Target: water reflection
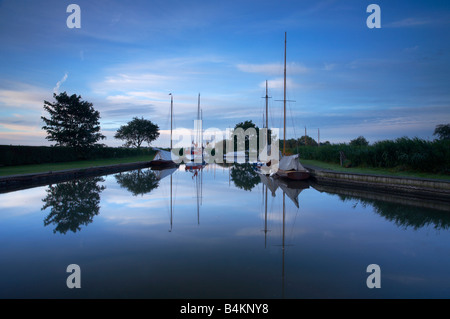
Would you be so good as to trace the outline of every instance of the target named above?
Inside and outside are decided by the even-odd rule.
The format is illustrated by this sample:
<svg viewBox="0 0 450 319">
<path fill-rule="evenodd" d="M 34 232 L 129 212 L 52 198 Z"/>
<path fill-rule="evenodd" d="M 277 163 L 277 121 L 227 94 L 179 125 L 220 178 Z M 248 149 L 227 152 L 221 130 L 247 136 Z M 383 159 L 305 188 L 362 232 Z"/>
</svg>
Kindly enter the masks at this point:
<svg viewBox="0 0 450 319">
<path fill-rule="evenodd" d="M 417 230 L 426 227 L 432 227 L 437 230 L 447 230 L 450 226 L 450 207 L 448 204 L 415 198 L 404 197 L 393 194 L 390 195 L 367 191 L 344 188 L 338 188 L 330 186 L 326 186 L 313 184 L 314 188 L 320 191 L 338 195 L 339 199 L 344 202 L 354 202 L 352 207 L 355 208 L 359 205 L 363 207 L 372 207 L 375 212 L 400 228 L 406 229 L 410 228 Z"/>
<path fill-rule="evenodd" d="M 142 195 L 149 193 L 154 189 L 159 186 L 159 179 L 156 174 L 152 170 L 148 169 L 140 169 L 132 171 L 126 172 L 122 172 L 118 174 L 114 175 L 117 182 L 121 187 L 126 189 L 131 192 L 133 196 Z"/>
<path fill-rule="evenodd" d="M 99 177 L 90 178 L 75 180 L 58 184 L 54 186 L 50 185 L 46 191 L 47 195 L 42 201 L 45 203 L 41 210 L 45 210 L 51 206 L 51 211 L 44 220 L 45 227 L 51 224 L 57 225 L 52 232 L 65 234 L 69 231 L 76 232 L 81 230 L 81 225 L 86 226 L 93 222 L 93 217 L 99 214 L 100 206 L 100 193 L 107 187 L 98 185 L 99 182 L 104 182 L 104 178 Z"/>
<path fill-rule="evenodd" d="M 0 286 L 7 287 L 0 296 L 10 296 L 53 297 L 71 293 L 62 283 L 62 289 L 52 288 L 45 292 L 42 287 L 51 287 L 43 279 L 35 286 L 36 277 L 48 279 L 47 271 L 61 265 L 67 260 L 84 266 L 90 281 L 79 293 L 84 297 L 177 298 L 317 298 L 433 296 L 448 297 L 448 268 L 450 264 L 448 253 L 450 238 L 448 213 L 429 208 L 409 206 L 385 197 L 381 201 L 371 192 L 361 193 L 342 188 L 330 189 L 305 182 L 294 182 L 257 174 L 250 165 L 208 166 L 195 170 L 181 166 L 177 169 L 156 171 L 144 169 L 107 176 L 73 181 L 36 189 L 34 198 L 31 191 L 6 195 L 0 201 L 0 209 L 11 214 L 0 214 L 0 241 L 5 242 L 3 254 L 8 263 L 0 263 Z M 371 263 L 381 264 L 383 271 L 383 289 L 375 291 L 366 289 L 366 266 Z M 43 213 L 31 214 L 41 207 L 44 196 L 45 224 L 54 227 L 53 233 L 77 233 L 76 236 L 59 236 L 48 241 L 49 228 L 42 226 Z M 27 276 L 20 265 L 28 265 L 34 262 L 37 270 Z M 429 231 L 413 231 L 425 227 L 446 230 L 429 237 Z M 98 215 L 95 219 L 97 227 L 78 233 Z M 60 287 L 60 279 L 56 277 L 54 286 Z M 25 197 L 28 202 L 17 205 Z M 174 221 L 173 207 L 177 208 Z M 88 243 L 80 246 L 80 240 Z"/>
<path fill-rule="evenodd" d="M 202 206 L 203 198 L 203 169 L 207 166 L 203 164 L 199 164 L 199 165 L 187 167 L 184 169 L 188 172 L 192 174 L 192 179 L 194 180 L 195 184 L 196 197 L 197 219 L 197 224 L 200 225 L 200 206 Z M 171 190 L 172 188 L 172 180 L 171 182 Z M 172 213 L 171 214 L 171 221 L 172 219 Z M 171 205 L 172 203 L 172 198 L 171 200 Z M 172 212 L 172 208 L 171 207 L 171 212 Z"/>
<path fill-rule="evenodd" d="M 276 197 L 277 191 L 279 188 L 282 192 L 282 212 L 278 212 L 282 214 L 282 231 L 281 238 L 282 260 L 281 278 L 282 283 L 281 294 L 283 299 L 285 296 L 285 256 L 287 244 L 286 243 L 286 195 L 293 202 L 296 207 L 298 212 L 299 206 L 299 196 L 302 191 L 309 188 L 309 183 L 305 181 L 293 181 L 261 174 L 257 174 L 263 184 L 264 204 L 264 218 L 265 222 L 264 231 L 265 236 L 264 246 L 267 247 L 268 220 L 268 192 L 270 189 L 271 197 Z"/>
<path fill-rule="evenodd" d="M 70 231 L 75 232 L 80 231 L 82 225 L 86 226 L 93 222 L 93 217 L 100 213 L 100 194 L 106 187 L 97 184 L 106 181 L 101 177 L 94 177 L 65 182 L 48 186 L 46 197 L 41 200 L 45 203 L 41 210 L 51 209 L 49 214 L 44 220 L 44 225 L 56 225 L 53 231 L 64 234 Z M 359 205 L 365 207 L 371 206 L 375 212 L 402 229 L 411 228 L 415 230 L 426 227 L 432 227 L 437 230 L 448 230 L 450 226 L 450 215 L 438 210 L 450 211 L 448 205 L 442 205 L 438 207 L 428 207 L 426 202 L 415 202 L 413 206 L 408 199 L 400 199 L 394 196 L 379 195 L 365 191 L 359 191 L 313 184 L 312 186 L 319 191 L 338 195 L 339 199 L 344 202 L 354 201 L 354 209 Z M 173 209 L 172 176 L 177 170 L 182 174 L 188 174 L 194 183 L 197 217 L 197 224 L 200 224 L 200 208 L 203 202 L 203 166 L 195 169 L 172 168 L 163 170 L 141 169 L 114 174 L 115 182 L 134 196 L 149 194 L 159 187 L 163 178 L 170 176 L 170 194 L 166 194 L 170 202 L 170 232 L 173 227 Z M 256 172 L 250 163 L 234 164 L 224 168 L 228 169 L 229 177 L 237 189 L 251 192 L 258 184 L 263 183 L 263 192 L 268 193 L 274 198 L 279 188 L 293 203 L 299 209 L 299 194 L 305 189 L 310 188 L 310 182 L 300 181 L 293 181 L 261 175 Z M 264 199 L 267 205 L 268 194 L 264 194 Z M 264 231 L 267 235 L 267 227 Z M 424 206 L 416 206 L 420 204 Z"/>
<path fill-rule="evenodd" d="M 349 196 L 340 195 L 339 197 L 343 201 L 355 200 L 357 201 L 353 207 L 355 208 L 359 203 L 364 206 L 372 206 L 375 212 L 389 221 L 394 223 L 397 226 L 406 230 L 409 226 L 415 230 L 421 229 L 420 228 L 432 226 L 435 230 L 445 230 L 449 229 L 450 223 L 450 217 L 447 213 L 434 210 L 428 208 L 418 207 L 407 205 L 403 205 L 396 203 L 380 201 L 372 199 L 366 199 Z"/>
<path fill-rule="evenodd" d="M 231 179 L 234 183 L 237 188 L 243 189 L 247 191 L 251 191 L 254 187 L 260 183 L 260 179 L 258 174 L 250 163 L 245 163 L 241 164 L 235 163 L 230 169 L 230 173 Z"/>
</svg>

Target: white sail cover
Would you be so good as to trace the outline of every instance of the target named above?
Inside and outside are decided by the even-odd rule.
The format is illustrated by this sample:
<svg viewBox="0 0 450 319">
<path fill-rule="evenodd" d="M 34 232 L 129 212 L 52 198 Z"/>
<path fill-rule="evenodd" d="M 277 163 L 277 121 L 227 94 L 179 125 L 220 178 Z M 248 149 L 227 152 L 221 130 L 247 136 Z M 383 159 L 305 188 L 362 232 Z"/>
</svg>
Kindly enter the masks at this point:
<svg viewBox="0 0 450 319">
<path fill-rule="evenodd" d="M 285 171 L 293 170 L 300 171 L 306 171 L 306 170 L 300 163 L 298 158 L 299 154 L 294 154 L 296 155 L 287 156 L 283 156 L 280 160 L 278 168 Z"/>
<path fill-rule="evenodd" d="M 172 158 L 171 152 L 155 148 L 155 149 L 157 152 L 153 160 L 172 161 L 173 161 Z"/>
<path fill-rule="evenodd" d="M 155 170 L 154 173 L 158 180 L 161 180 L 166 177 L 169 176 L 175 172 L 178 168 L 170 168 L 172 169 Z"/>
<path fill-rule="evenodd" d="M 299 204 L 298 197 L 300 193 L 301 193 L 303 189 L 300 189 L 290 188 L 286 185 L 282 183 L 279 182 L 279 186 L 283 191 L 292 201 L 296 206 L 298 208 L 299 208 Z"/>
<path fill-rule="evenodd" d="M 262 183 L 271 191 L 273 197 L 274 196 L 275 198 L 276 190 L 278 189 L 278 185 L 276 181 L 271 177 L 267 176 L 263 174 L 261 174 L 259 175 Z"/>
</svg>

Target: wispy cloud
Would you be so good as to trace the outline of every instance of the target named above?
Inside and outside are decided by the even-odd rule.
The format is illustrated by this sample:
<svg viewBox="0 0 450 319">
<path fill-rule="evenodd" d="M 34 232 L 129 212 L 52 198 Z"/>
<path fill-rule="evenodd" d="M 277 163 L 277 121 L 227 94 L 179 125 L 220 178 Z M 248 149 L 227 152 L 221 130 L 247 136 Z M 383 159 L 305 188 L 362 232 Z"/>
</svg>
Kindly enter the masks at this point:
<svg viewBox="0 0 450 319">
<path fill-rule="evenodd" d="M 337 66 L 337 64 L 331 63 L 324 63 L 323 70 L 327 71 L 331 71 L 335 69 Z"/>
<path fill-rule="evenodd" d="M 248 73 L 258 73 L 270 75 L 278 75 L 283 73 L 284 69 L 283 64 L 279 63 L 269 63 L 265 64 L 238 64 L 237 67 L 240 71 Z M 308 68 L 303 65 L 296 63 L 289 63 L 287 66 L 290 74 L 303 74 L 309 72 L 309 68 Z"/>
<path fill-rule="evenodd" d="M 284 86 L 284 78 L 274 78 L 276 79 L 268 80 L 268 85 L 270 89 L 273 89 L 278 90 L 283 88 Z M 286 85 L 287 89 L 299 88 L 301 86 L 300 85 L 294 82 L 291 78 L 287 78 L 286 81 Z M 261 88 L 265 88 L 266 84 L 265 80 L 264 82 L 260 82 L 259 87 Z"/>
<path fill-rule="evenodd" d="M 10 144 L 15 143 L 29 145 L 49 145 L 49 142 L 45 139 L 46 133 L 37 125 L 33 126 L 17 125 L 6 123 L 0 123 L 0 144 Z"/>
<path fill-rule="evenodd" d="M 94 85 L 94 90 L 105 91 L 103 90 L 112 91 L 121 91 L 133 89 L 134 90 L 140 90 L 147 89 L 150 87 L 160 86 L 170 82 L 176 80 L 176 77 L 172 76 L 149 73 L 124 73 L 120 74 L 108 76 L 101 82 Z"/>
<path fill-rule="evenodd" d="M 41 128 L 42 123 L 40 117 L 44 112 L 43 108 L 44 100 L 48 100 L 50 89 L 43 88 L 21 82 L 2 81 L 2 85 L 7 88 L 0 90 L 0 144 L 8 144 L 15 143 L 29 145 L 45 145 L 49 143 L 45 140 L 45 133 Z"/>
<path fill-rule="evenodd" d="M 68 73 L 66 72 L 61 80 L 56 83 L 56 85 L 53 90 L 54 93 L 57 94 L 59 93 L 59 89 L 62 84 L 66 81 L 68 77 Z"/>
<path fill-rule="evenodd" d="M 103 78 L 91 84 L 91 86 L 96 93 L 103 94 L 107 94 L 113 92 L 143 91 L 148 92 L 149 89 L 154 92 L 159 91 L 171 91 L 179 87 L 185 88 L 194 82 L 200 82 L 202 78 L 205 74 L 218 73 L 217 69 L 222 68 L 227 65 L 226 61 L 220 57 L 211 55 L 203 56 L 180 56 L 175 58 L 155 59 L 128 63 L 111 66 L 104 70 L 105 74 Z"/>
<path fill-rule="evenodd" d="M 0 89 L 0 103 L 3 109 L 8 108 L 17 108 L 31 110 L 41 110 L 42 108 L 44 99 L 48 99 L 48 91 L 45 89 L 22 83 L 12 83 L 11 88 L 5 89 Z"/>
<path fill-rule="evenodd" d="M 383 25 L 383 27 L 398 28 L 412 27 L 421 26 L 433 23 L 435 21 L 434 20 L 427 18 L 406 18 L 404 19 L 388 23 Z"/>
</svg>

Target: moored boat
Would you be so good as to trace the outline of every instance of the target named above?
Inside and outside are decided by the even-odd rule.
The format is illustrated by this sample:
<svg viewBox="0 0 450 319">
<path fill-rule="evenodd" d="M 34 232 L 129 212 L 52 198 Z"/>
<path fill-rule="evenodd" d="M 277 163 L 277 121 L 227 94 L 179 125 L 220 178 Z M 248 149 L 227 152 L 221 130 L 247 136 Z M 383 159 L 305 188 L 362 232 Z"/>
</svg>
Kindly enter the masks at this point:
<svg viewBox="0 0 450 319">
<path fill-rule="evenodd" d="M 298 154 L 289 156 L 283 156 L 280 160 L 278 170 L 275 172 L 278 176 L 292 180 L 307 180 L 310 176 L 310 172 L 299 163 Z"/>
</svg>

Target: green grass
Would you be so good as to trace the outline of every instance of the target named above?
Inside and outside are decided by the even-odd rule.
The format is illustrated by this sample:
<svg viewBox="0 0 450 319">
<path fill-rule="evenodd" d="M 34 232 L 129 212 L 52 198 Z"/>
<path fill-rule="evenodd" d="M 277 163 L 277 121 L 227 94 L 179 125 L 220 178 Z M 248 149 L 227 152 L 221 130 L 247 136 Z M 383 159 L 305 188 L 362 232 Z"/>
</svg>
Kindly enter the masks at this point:
<svg viewBox="0 0 450 319">
<path fill-rule="evenodd" d="M 146 161 L 151 161 L 153 158 L 153 156 L 135 156 L 131 157 L 116 158 L 106 159 L 91 160 L 81 161 L 53 163 L 31 165 L 9 166 L 4 167 L 0 167 L 0 176 L 4 176 L 20 174 L 25 174 L 45 172 L 63 170 L 71 169 L 86 168 L 98 166 L 102 166 L 118 164 L 137 162 Z"/>
<path fill-rule="evenodd" d="M 301 159 L 301 163 L 307 165 L 315 166 L 319 168 L 335 171 L 341 172 L 362 174 L 381 175 L 420 178 L 431 179 L 450 180 L 450 175 L 437 174 L 423 173 L 421 172 L 403 171 L 392 169 L 373 168 L 353 167 L 348 168 L 342 167 L 338 164 L 323 162 L 315 160 L 311 160 Z"/>
</svg>

